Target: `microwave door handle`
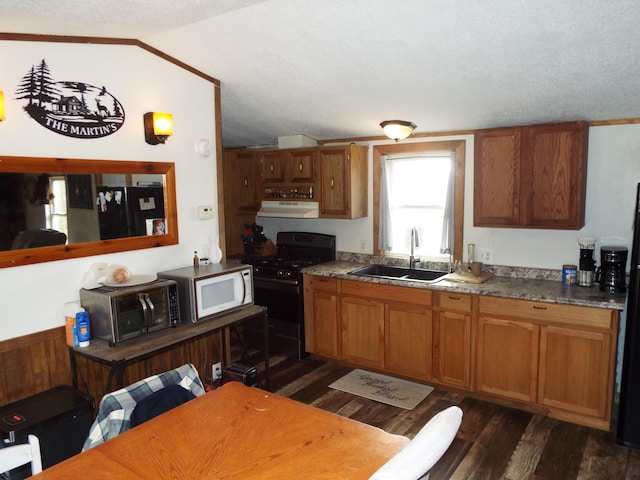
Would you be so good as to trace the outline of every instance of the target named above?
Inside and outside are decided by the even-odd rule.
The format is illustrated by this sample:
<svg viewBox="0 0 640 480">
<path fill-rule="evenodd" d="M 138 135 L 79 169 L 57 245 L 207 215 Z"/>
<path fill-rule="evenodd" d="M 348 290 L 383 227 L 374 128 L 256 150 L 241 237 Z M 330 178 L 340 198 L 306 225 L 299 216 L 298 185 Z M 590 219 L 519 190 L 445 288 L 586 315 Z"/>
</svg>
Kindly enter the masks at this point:
<svg viewBox="0 0 640 480">
<path fill-rule="evenodd" d="M 147 330 L 154 325 L 155 319 L 155 306 L 151 299 L 149 294 L 147 292 L 145 295 L 145 300 L 149 308 L 148 313 L 149 314 L 147 324 Z"/>
<path fill-rule="evenodd" d="M 143 312 L 143 324 L 141 328 L 141 333 L 147 333 L 144 331 L 147 327 L 148 323 L 148 306 L 145 297 L 148 295 L 144 293 L 139 293 L 138 296 L 139 303 L 141 304 Z"/>
<path fill-rule="evenodd" d="M 243 292 L 242 301 L 243 305 L 245 300 L 246 300 L 247 292 L 247 283 L 244 281 L 244 277 L 241 272 L 241 279 L 243 287 Z"/>
</svg>

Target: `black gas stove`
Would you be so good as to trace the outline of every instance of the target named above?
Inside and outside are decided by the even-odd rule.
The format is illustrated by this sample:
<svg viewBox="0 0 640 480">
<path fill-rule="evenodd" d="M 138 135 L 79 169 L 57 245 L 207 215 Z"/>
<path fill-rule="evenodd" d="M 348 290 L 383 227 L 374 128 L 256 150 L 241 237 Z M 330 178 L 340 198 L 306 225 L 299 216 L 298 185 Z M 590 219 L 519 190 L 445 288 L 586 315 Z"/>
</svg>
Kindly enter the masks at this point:
<svg viewBox="0 0 640 480">
<path fill-rule="evenodd" d="M 278 232 L 277 237 L 277 253 L 272 256 L 262 256 L 246 255 L 242 262 L 253 266 L 254 303 L 267 307 L 269 319 L 269 337 L 275 340 L 281 339 L 295 342 L 299 359 L 307 356 L 304 341 L 304 305 L 301 270 L 306 267 L 334 260 L 336 256 L 335 236 L 323 234 L 302 232 Z"/>
<path fill-rule="evenodd" d="M 253 260 L 249 262 L 253 267 L 255 276 L 267 278 L 293 279 L 297 279 L 302 268 L 320 263 L 322 262 L 319 258 L 309 259 L 285 259 L 281 257 L 274 256 L 272 257 L 264 257 Z"/>
</svg>

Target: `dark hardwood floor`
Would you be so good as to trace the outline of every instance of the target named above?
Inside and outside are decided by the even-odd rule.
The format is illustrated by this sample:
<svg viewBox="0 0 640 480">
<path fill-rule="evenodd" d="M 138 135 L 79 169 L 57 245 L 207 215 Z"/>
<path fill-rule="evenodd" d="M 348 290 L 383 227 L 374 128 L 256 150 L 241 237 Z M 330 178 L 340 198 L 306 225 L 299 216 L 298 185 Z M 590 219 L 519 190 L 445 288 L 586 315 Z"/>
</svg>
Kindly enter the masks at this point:
<svg viewBox="0 0 640 480">
<path fill-rule="evenodd" d="M 464 413 L 462 425 L 451 447 L 432 471 L 429 479 L 537 479 L 561 480 L 572 479 L 640 479 L 640 452 L 616 444 L 611 433 L 580 426 L 436 389 L 413 410 L 409 411 L 330 389 L 329 384 L 349 372 L 350 368 L 312 358 L 300 361 L 284 357 L 275 357 L 271 370 L 271 390 L 286 397 L 362 422 L 379 427 L 390 433 L 401 434 L 411 438 L 434 414 L 451 405 L 459 405 Z"/>
</svg>

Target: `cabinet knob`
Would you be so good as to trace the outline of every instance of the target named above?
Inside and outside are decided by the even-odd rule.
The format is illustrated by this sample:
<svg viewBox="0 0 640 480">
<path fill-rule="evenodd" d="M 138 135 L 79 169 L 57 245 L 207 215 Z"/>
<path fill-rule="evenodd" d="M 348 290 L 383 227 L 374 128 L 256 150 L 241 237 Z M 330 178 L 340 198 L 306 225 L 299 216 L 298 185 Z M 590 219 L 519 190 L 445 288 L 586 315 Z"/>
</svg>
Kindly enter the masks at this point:
<svg viewBox="0 0 640 480">
<path fill-rule="evenodd" d="M 274 170 L 274 166 L 272 163 L 270 166 L 270 171 L 273 172 Z"/>
<path fill-rule="evenodd" d="M 334 179 L 332 178 L 330 182 L 330 185 L 333 189 L 334 185 Z"/>
<path fill-rule="evenodd" d="M 299 171 L 302 172 L 303 170 L 303 164 L 301 161 L 299 164 Z"/>
<path fill-rule="evenodd" d="M 248 185 L 248 179 L 246 178 L 244 178 L 244 186 L 247 187 Z"/>
</svg>

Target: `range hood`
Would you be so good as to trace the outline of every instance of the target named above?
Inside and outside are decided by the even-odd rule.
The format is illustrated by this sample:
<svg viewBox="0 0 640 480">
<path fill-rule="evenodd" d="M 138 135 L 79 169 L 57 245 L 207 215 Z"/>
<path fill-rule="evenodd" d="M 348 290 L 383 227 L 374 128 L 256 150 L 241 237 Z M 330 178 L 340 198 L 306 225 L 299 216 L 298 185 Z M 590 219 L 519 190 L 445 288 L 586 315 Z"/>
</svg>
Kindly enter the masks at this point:
<svg viewBox="0 0 640 480">
<path fill-rule="evenodd" d="M 297 201 L 263 201 L 260 209 L 257 213 L 257 217 L 301 218 L 319 218 L 319 202 Z"/>
</svg>

